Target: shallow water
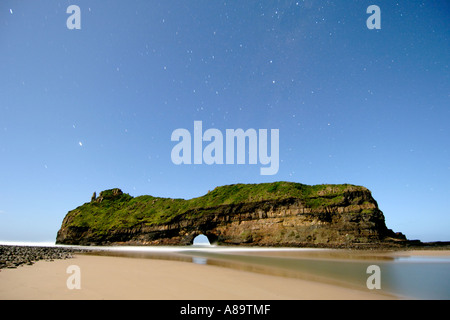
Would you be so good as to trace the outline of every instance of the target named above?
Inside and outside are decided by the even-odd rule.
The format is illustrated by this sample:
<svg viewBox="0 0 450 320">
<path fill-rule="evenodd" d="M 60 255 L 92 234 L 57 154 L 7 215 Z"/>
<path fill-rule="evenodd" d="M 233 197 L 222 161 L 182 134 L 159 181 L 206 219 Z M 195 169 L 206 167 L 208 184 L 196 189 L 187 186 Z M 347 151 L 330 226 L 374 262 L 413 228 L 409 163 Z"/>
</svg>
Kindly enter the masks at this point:
<svg viewBox="0 0 450 320">
<path fill-rule="evenodd" d="M 391 263 L 385 263 L 380 265 L 383 273 L 382 282 L 388 291 L 420 299 L 441 299 L 450 300 L 450 257 L 411 257 L 398 259 Z"/>
<path fill-rule="evenodd" d="M 227 261 L 242 262 L 256 269 L 255 266 L 260 266 L 259 271 L 271 274 L 315 280 L 368 290 L 366 282 L 373 272 L 368 271 L 368 266 L 375 265 L 379 267 L 380 273 L 381 291 L 399 296 L 403 298 L 420 299 L 450 299 L 450 256 L 434 257 L 422 256 L 396 257 L 389 254 L 385 255 L 378 254 L 373 256 L 367 253 L 347 254 L 344 250 L 341 255 L 329 250 L 317 252 L 321 254 L 311 255 L 312 252 L 303 252 L 303 256 L 298 254 L 280 256 L 245 254 L 236 254 L 207 252 L 203 253 L 199 252 L 191 253 L 197 256 L 201 254 L 204 258 L 214 260 L 210 264 L 221 265 L 216 261 L 221 260 L 223 264 Z M 232 267 L 232 263 L 227 265 Z"/>
</svg>

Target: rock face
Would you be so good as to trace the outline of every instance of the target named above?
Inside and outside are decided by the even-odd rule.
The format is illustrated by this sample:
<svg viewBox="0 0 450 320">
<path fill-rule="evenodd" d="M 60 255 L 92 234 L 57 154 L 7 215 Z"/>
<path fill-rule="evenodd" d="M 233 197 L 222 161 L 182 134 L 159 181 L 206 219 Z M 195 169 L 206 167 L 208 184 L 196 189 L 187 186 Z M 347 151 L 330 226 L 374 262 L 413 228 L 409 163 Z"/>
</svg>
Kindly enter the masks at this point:
<svg viewBox="0 0 450 320">
<path fill-rule="evenodd" d="M 202 197 L 189 200 L 160 198 L 144 196 L 134 198 L 124 193 L 119 188 L 101 192 L 98 198 L 71 211 L 67 214 L 57 235 L 57 243 L 64 244 L 95 245 L 189 245 L 197 235 L 203 234 L 207 236 L 210 242 L 222 245 L 283 246 L 347 247 L 393 243 L 400 243 L 407 240 L 401 233 L 395 233 L 386 227 L 384 216 L 367 188 L 350 185 L 329 185 L 311 186 L 287 182 L 278 182 L 258 185 L 235 185 L 219 187 Z"/>
</svg>

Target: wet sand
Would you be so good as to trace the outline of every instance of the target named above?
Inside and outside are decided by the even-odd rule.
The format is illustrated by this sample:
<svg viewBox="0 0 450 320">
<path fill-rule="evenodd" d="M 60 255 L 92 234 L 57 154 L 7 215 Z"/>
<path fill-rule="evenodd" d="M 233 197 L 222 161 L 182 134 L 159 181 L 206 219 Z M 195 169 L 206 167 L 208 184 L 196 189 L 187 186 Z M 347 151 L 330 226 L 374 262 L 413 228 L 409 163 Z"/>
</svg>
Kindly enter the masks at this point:
<svg viewBox="0 0 450 320">
<path fill-rule="evenodd" d="M 286 300 L 323 299 L 356 300 L 393 299 L 397 297 L 370 290 L 359 290 L 322 282 L 258 273 L 215 266 L 198 264 L 187 262 L 155 259 L 88 255 L 78 254 L 73 259 L 63 260 L 56 260 L 52 262 L 40 261 L 31 266 L 23 266 L 16 269 L 1 269 L 0 274 L 0 300 L 13 299 L 118 299 L 205 300 L 248 300 Z M 81 289 L 68 290 L 67 281 L 70 276 L 66 271 L 71 264 L 80 267 Z"/>
</svg>

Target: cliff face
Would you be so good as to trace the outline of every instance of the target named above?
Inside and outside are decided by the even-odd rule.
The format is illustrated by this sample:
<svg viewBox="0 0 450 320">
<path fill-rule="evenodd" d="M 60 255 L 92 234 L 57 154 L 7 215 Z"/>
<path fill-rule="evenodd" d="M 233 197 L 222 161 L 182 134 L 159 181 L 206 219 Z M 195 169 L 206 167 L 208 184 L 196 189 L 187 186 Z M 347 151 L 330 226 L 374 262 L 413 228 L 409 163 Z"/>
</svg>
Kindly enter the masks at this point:
<svg viewBox="0 0 450 320">
<path fill-rule="evenodd" d="M 363 187 L 348 185 L 330 185 L 312 186 L 283 182 L 269 184 L 249 185 L 236 185 L 220 187 L 202 197 L 189 200 L 157 198 L 149 196 L 143 196 L 134 198 L 117 189 L 102 191 L 98 198 L 92 197 L 91 201 L 71 211 L 67 214 L 57 235 L 57 244 L 98 245 L 123 244 L 130 245 L 190 245 L 198 234 L 205 234 L 211 243 L 226 245 L 281 246 L 306 246 L 339 247 L 369 244 L 376 244 L 406 240 L 402 234 L 396 234 L 386 227 L 383 213 L 379 209 L 369 190 Z"/>
</svg>

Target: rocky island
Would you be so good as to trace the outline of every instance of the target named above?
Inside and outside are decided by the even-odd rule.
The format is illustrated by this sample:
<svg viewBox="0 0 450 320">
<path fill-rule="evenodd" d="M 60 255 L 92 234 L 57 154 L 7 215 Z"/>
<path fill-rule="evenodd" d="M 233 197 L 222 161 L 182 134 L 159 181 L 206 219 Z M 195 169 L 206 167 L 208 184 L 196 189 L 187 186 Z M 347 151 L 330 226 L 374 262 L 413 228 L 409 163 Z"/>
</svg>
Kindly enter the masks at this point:
<svg viewBox="0 0 450 320">
<path fill-rule="evenodd" d="M 189 200 L 154 197 L 149 195 L 133 197 L 117 188 L 100 192 L 99 197 L 95 192 L 90 201 L 67 213 L 57 234 L 56 243 L 75 245 L 191 245 L 196 235 L 205 234 L 211 243 L 222 245 L 337 247 L 377 246 L 381 244 L 400 244 L 407 241 L 403 234 L 394 232 L 386 227 L 384 215 L 369 190 L 365 187 L 346 184 L 338 185 L 317 185 L 313 186 L 290 182 L 276 182 L 257 184 L 238 184 L 218 187 L 203 196 Z"/>
</svg>

